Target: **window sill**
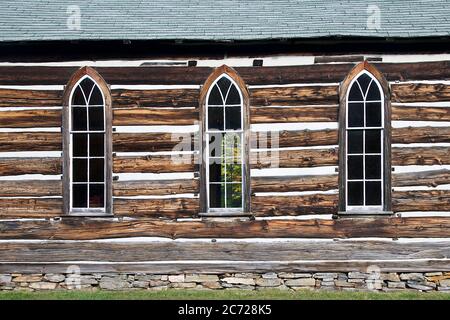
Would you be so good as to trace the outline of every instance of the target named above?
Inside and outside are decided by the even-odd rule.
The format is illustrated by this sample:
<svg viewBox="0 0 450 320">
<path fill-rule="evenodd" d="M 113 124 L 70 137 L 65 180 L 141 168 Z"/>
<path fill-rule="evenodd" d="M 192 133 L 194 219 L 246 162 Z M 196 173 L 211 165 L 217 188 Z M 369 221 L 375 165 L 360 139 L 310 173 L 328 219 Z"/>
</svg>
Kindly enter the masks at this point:
<svg viewBox="0 0 450 320">
<path fill-rule="evenodd" d="M 394 215 L 394 211 L 360 211 L 354 210 L 356 211 L 339 211 L 338 213 L 338 217 L 355 217 L 353 216 L 360 217 L 373 217 L 386 216 L 390 216 Z"/>
<path fill-rule="evenodd" d="M 62 217 L 66 218 L 75 217 L 101 217 L 110 218 L 115 216 L 111 213 L 92 212 L 73 212 L 66 214 L 62 215 Z"/>
<path fill-rule="evenodd" d="M 248 212 L 234 211 L 225 211 L 221 212 L 209 212 L 199 213 L 198 216 L 201 217 L 247 217 L 252 216 L 252 214 Z"/>
</svg>

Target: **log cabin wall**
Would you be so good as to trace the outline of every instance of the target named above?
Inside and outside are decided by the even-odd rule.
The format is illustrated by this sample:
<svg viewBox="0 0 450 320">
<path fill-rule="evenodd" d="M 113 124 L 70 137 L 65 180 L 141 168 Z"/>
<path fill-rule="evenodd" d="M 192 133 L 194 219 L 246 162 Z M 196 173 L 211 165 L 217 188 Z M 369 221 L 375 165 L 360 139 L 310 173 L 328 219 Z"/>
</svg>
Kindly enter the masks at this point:
<svg viewBox="0 0 450 320">
<path fill-rule="evenodd" d="M 386 77 L 390 87 L 392 122 L 392 205 L 395 216 L 383 217 L 332 218 L 338 211 L 338 116 L 340 83 L 357 63 L 318 61 L 306 66 L 234 67 L 248 87 L 250 98 L 251 149 L 250 153 L 251 217 L 235 218 L 200 218 L 198 149 L 199 99 L 202 84 L 215 69 L 211 67 L 94 67 L 111 88 L 113 115 L 113 217 L 72 217 L 63 215 L 62 172 L 62 103 L 64 86 L 78 67 L 31 65 L 0 65 L 0 239 L 89 239 L 138 236 L 189 237 L 303 237 L 307 238 L 368 237 L 448 237 L 450 233 L 450 158 L 449 154 L 450 114 L 450 61 L 372 63 Z M 278 158 L 277 168 L 259 158 L 267 150 Z M 192 142 L 190 151 L 176 149 L 181 139 Z M 183 155 L 186 161 L 177 164 L 171 161 L 176 155 Z"/>
</svg>

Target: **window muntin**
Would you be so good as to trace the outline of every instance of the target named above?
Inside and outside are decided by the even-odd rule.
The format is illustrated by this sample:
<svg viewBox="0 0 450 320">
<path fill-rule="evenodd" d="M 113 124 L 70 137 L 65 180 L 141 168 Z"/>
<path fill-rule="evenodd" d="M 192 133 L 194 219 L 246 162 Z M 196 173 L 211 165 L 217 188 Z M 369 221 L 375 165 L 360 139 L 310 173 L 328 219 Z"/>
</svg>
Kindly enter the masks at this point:
<svg viewBox="0 0 450 320">
<path fill-rule="evenodd" d="M 97 84 L 89 76 L 85 76 L 77 82 L 72 91 L 70 98 L 69 127 L 70 125 L 70 146 L 69 150 L 70 160 L 70 212 L 105 212 L 106 208 L 106 162 L 105 151 L 106 147 L 105 140 L 105 100 L 102 92 Z"/>
<path fill-rule="evenodd" d="M 215 81 L 208 92 L 206 99 L 206 129 L 205 133 L 206 147 L 206 174 L 207 208 L 209 212 L 220 211 L 242 211 L 244 206 L 243 185 L 243 155 L 242 151 L 243 133 L 243 100 L 242 95 L 237 85 L 228 75 L 224 74 Z"/>
<path fill-rule="evenodd" d="M 383 196 L 384 186 L 384 150 L 384 99 L 379 82 L 367 71 L 362 71 L 352 82 L 347 93 L 346 124 L 345 136 L 346 142 L 346 182 L 346 211 L 382 211 L 384 202 Z"/>
</svg>

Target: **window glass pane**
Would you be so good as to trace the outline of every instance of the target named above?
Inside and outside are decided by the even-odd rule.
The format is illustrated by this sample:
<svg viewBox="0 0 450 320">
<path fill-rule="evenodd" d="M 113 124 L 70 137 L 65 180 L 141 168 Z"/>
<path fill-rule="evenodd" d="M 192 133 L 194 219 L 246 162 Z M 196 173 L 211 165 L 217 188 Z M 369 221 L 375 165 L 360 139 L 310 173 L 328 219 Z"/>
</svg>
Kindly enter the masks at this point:
<svg viewBox="0 0 450 320">
<path fill-rule="evenodd" d="M 363 205 L 363 182 L 348 182 L 347 185 L 347 195 L 348 205 Z"/>
<path fill-rule="evenodd" d="M 242 188 L 241 184 L 228 184 L 226 185 L 227 189 L 227 207 L 232 208 L 238 208 L 242 207 Z"/>
<path fill-rule="evenodd" d="M 224 97 L 225 97 L 231 85 L 231 81 L 227 78 L 225 77 L 221 77 L 217 82 L 217 84 L 221 91 Z"/>
<path fill-rule="evenodd" d="M 355 81 L 351 88 L 349 94 L 348 100 L 351 101 L 363 101 L 364 99 L 359 88 L 358 84 Z"/>
<path fill-rule="evenodd" d="M 381 127 L 381 102 L 370 102 L 366 103 L 366 126 L 369 127 Z"/>
<path fill-rule="evenodd" d="M 210 92 L 208 101 L 208 105 L 223 105 L 223 100 L 218 87 L 216 86 L 218 85 L 214 85 Z"/>
<path fill-rule="evenodd" d="M 349 130 L 347 131 L 348 139 L 348 152 L 349 154 L 356 153 L 363 153 L 363 130 Z"/>
<path fill-rule="evenodd" d="M 240 96 L 238 91 L 235 85 L 232 85 L 228 94 L 226 104 L 229 105 L 236 104 L 240 104 L 241 102 Z"/>
<path fill-rule="evenodd" d="M 223 184 L 210 184 L 209 204 L 210 208 L 224 208 L 225 206 L 225 185 Z"/>
<path fill-rule="evenodd" d="M 72 191 L 73 195 L 72 206 L 75 208 L 86 208 L 87 206 L 87 184 L 74 184 L 73 187 Z"/>
<path fill-rule="evenodd" d="M 83 105 L 83 106 L 87 105 L 87 103 L 84 96 L 80 86 L 77 86 L 72 96 L 72 105 Z"/>
<path fill-rule="evenodd" d="M 74 134 L 72 135 L 73 139 L 72 141 L 73 145 L 73 156 L 76 157 L 86 157 L 87 155 L 87 134 Z"/>
<path fill-rule="evenodd" d="M 230 163 L 240 163 L 241 152 L 241 134 L 235 134 L 229 133 L 225 135 L 224 136 L 224 154 L 227 159 L 231 159 Z"/>
<path fill-rule="evenodd" d="M 381 182 L 375 181 L 367 181 L 365 186 L 366 196 L 366 205 L 381 205 L 381 196 L 382 198 L 381 191 Z"/>
<path fill-rule="evenodd" d="M 89 130 L 94 130 L 99 131 L 104 130 L 104 116 L 103 107 L 89 107 Z"/>
<path fill-rule="evenodd" d="M 366 94 L 367 91 L 370 83 L 372 80 L 372 78 L 366 74 L 362 74 L 357 80 L 359 82 L 361 89 L 364 94 Z"/>
<path fill-rule="evenodd" d="M 224 108 L 222 107 L 208 107 L 208 129 L 224 130 Z"/>
<path fill-rule="evenodd" d="M 364 125 L 364 103 L 349 103 L 348 106 L 348 126 L 351 127 L 363 127 Z"/>
<path fill-rule="evenodd" d="M 381 100 L 380 91 L 375 81 L 372 81 L 366 99 L 368 101 Z"/>
<path fill-rule="evenodd" d="M 89 105 L 103 105 L 103 99 L 100 90 L 97 86 L 95 86 L 91 94 L 89 101 Z"/>
<path fill-rule="evenodd" d="M 381 156 L 379 155 L 366 155 L 365 158 L 365 178 L 368 179 L 381 179 Z"/>
<path fill-rule="evenodd" d="M 104 134 L 102 133 L 99 133 L 95 134 L 90 134 L 89 137 L 89 143 L 90 149 L 89 147 L 90 156 L 99 156 L 103 157 L 104 155 Z"/>
<path fill-rule="evenodd" d="M 225 165 L 221 163 L 220 164 L 221 159 L 210 159 L 209 162 L 210 162 L 209 167 L 210 182 L 225 182 Z"/>
<path fill-rule="evenodd" d="M 230 129 L 234 130 L 241 129 L 241 107 L 226 107 L 225 110 L 226 125 L 226 129 Z"/>
<path fill-rule="evenodd" d="M 226 177 L 227 182 L 240 182 L 242 179 L 242 165 L 240 164 L 232 164 L 228 165 L 227 163 L 226 168 L 227 172 L 225 173 L 227 174 Z"/>
<path fill-rule="evenodd" d="M 87 159 L 73 159 L 72 163 L 73 167 L 72 169 L 73 171 L 73 181 L 76 182 L 87 182 Z"/>
<path fill-rule="evenodd" d="M 363 156 L 348 156 L 348 162 L 347 166 L 348 174 L 347 172 L 348 178 L 349 179 L 362 179 L 363 177 Z"/>
<path fill-rule="evenodd" d="M 381 153 L 381 130 L 366 130 L 365 133 L 365 152 L 368 153 Z"/>
<path fill-rule="evenodd" d="M 75 131 L 86 131 L 87 129 L 87 108 L 85 107 L 72 107 L 72 130 Z"/>
<path fill-rule="evenodd" d="M 93 81 L 89 78 L 86 78 L 81 81 L 80 85 L 82 88 L 86 96 L 86 98 L 88 98 L 94 85 L 95 85 Z"/>
<path fill-rule="evenodd" d="M 89 189 L 89 206 L 93 208 L 103 208 L 104 206 L 104 184 L 90 184 Z"/>
<path fill-rule="evenodd" d="M 104 180 L 104 159 L 102 158 L 95 158 L 89 160 L 90 166 L 89 170 L 90 172 L 90 177 L 89 175 L 90 182 L 103 182 Z"/>
<path fill-rule="evenodd" d="M 213 134 L 209 134 L 209 156 L 212 157 L 222 157 L 223 153 L 223 134 L 221 133 L 211 133 Z"/>
</svg>

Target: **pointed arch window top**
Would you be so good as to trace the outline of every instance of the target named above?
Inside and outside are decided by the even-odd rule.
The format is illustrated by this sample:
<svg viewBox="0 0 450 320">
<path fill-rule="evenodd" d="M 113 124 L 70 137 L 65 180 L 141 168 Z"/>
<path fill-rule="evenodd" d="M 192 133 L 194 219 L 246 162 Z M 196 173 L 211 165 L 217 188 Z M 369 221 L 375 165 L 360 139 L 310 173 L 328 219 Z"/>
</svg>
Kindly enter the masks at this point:
<svg viewBox="0 0 450 320">
<path fill-rule="evenodd" d="M 87 106 L 91 105 L 94 106 L 103 106 L 104 102 L 103 93 L 102 95 L 101 91 L 98 86 L 90 77 L 86 75 L 82 78 L 76 86 L 72 96 L 71 103 L 72 106 Z"/>
<path fill-rule="evenodd" d="M 211 86 L 207 96 L 207 130 L 221 131 L 236 130 L 242 130 L 243 116 L 243 101 L 242 94 L 234 80 L 230 78 L 227 74 L 222 74 Z"/>
</svg>

